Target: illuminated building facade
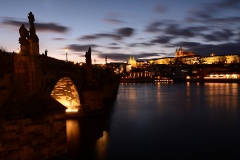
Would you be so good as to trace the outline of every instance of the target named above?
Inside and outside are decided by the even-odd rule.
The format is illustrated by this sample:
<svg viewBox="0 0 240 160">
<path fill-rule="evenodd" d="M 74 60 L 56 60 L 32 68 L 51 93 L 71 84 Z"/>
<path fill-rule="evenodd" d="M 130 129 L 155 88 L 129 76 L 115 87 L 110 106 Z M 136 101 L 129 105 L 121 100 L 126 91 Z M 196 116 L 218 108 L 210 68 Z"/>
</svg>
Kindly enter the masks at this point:
<svg viewBox="0 0 240 160">
<path fill-rule="evenodd" d="M 180 60 L 181 58 L 181 61 L 185 64 L 190 64 L 188 65 L 195 64 L 199 64 L 200 59 L 201 57 L 197 55 L 195 55 L 191 56 L 179 57 Z"/>
<path fill-rule="evenodd" d="M 127 62 L 127 64 L 131 65 L 131 67 L 136 67 L 137 65 L 137 61 L 133 58 L 135 57 L 131 56 L 130 57 Z"/>
<path fill-rule="evenodd" d="M 190 56 L 194 56 L 194 52 L 192 51 L 186 52 L 188 51 L 183 50 L 181 46 L 179 49 L 176 49 L 175 56 L 176 57 L 181 57 Z"/>
<path fill-rule="evenodd" d="M 211 54 L 210 56 L 202 57 L 201 59 L 201 63 L 204 64 L 212 64 L 225 63 L 225 56 L 221 55 L 216 56 L 215 54 Z"/>
<path fill-rule="evenodd" d="M 152 73 L 144 70 L 138 69 L 136 70 L 132 70 L 129 75 L 128 78 L 135 78 L 133 79 L 138 78 L 152 78 Z"/>
<path fill-rule="evenodd" d="M 148 61 L 149 64 L 170 64 L 174 63 L 175 59 L 174 57 L 164 57 L 162 58 L 151 60 Z"/>
<path fill-rule="evenodd" d="M 239 55 L 235 54 L 231 55 L 225 55 L 225 59 L 227 64 L 235 63 L 239 63 L 240 62 L 240 58 Z"/>
</svg>

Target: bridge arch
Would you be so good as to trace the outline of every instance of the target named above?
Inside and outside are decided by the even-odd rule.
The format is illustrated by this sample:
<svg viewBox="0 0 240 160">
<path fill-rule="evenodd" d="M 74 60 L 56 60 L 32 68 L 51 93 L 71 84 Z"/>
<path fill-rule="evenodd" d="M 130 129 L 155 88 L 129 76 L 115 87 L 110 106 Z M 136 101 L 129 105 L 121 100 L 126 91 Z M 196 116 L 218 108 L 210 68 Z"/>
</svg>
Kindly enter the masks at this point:
<svg viewBox="0 0 240 160">
<path fill-rule="evenodd" d="M 68 73 L 64 73 L 62 74 L 57 76 L 53 83 L 53 84 L 50 90 L 50 95 L 59 102 L 67 108 L 66 112 L 76 112 L 80 110 L 81 110 L 82 106 L 81 105 L 81 87 L 78 79 L 70 74 Z"/>
</svg>

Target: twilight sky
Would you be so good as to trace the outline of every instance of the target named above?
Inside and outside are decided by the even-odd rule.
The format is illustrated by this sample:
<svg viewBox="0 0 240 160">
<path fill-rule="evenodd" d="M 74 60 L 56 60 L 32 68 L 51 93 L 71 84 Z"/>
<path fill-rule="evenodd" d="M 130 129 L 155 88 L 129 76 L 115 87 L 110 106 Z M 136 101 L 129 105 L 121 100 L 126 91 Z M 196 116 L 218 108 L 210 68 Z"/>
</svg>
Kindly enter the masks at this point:
<svg viewBox="0 0 240 160">
<path fill-rule="evenodd" d="M 0 47 L 10 52 L 15 51 L 21 46 L 18 41 L 19 35 L 19 28 L 23 23 L 29 30 L 28 19 L 28 14 L 30 11 L 34 14 L 36 31 L 39 38 L 40 53 L 43 53 L 47 48 L 49 57 L 65 60 L 65 48 L 69 47 L 68 56 L 69 60 L 83 62 L 85 61 L 85 53 L 90 45 L 92 49 L 92 57 L 93 63 L 97 63 L 104 62 L 105 57 L 108 56 L 108 62 L 126 62 L 129 57 L 133 56 L 138 60 L 152 59 L 164 57 L 174 57 L 176 48 L 181 47 L 188 51 L 193 51 L 197 55 L 206 56 L 213 52 L 218 55 L 231 54 L 240 54 L 240 0 L 203 0 L 199 1 L 187 0 L 16 0 L 1 0 L 0 5 Z"/>
</svg>

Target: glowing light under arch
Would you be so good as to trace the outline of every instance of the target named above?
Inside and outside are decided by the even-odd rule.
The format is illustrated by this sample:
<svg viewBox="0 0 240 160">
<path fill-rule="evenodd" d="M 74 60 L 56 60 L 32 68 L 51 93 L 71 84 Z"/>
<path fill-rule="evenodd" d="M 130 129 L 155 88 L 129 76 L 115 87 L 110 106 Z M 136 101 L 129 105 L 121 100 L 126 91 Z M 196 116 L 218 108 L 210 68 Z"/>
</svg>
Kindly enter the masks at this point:
<svg viewBox="0 0 240 160">
<path fill-rule="evenodd" d="M 66 107 L 67 107 L 66 112 L 78 112 L 80 108 L 80 101 L 78 92 L 76 86 L 73 82 L 69 77 L 64 77 L 60 79 L 54 87 L 54 88 L 51 93 L 51 96 Z"/>
</svg>

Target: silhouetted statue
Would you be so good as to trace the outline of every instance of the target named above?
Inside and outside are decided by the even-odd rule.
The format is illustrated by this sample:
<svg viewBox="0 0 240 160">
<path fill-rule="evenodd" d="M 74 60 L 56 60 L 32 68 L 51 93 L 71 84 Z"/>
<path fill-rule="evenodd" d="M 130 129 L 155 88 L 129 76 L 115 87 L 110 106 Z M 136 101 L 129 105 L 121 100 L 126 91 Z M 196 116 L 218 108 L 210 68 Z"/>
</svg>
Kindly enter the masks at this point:
<svg viewBox="0 0 240 160">
<path fill-rule="evenodd" d="M 23 23 L 19 29 L 19 32 L 20 36 L 19 40 L 21 51 L 20 49 L 20 54 L 29 54 L 29 41 L 28 43 L 29 33 L 28 31 L 25 27 Z"/>
<path fill-rule="evenodd" d="M 29 22 L 31 21 L 33 23 L 35 20 L 34 16 L 31 11 L 28 16 Z"/>
<path fill-rule="evenodd" d="M 39 55 L 39 40 L 37 34 L 36 36 L 36 31 L 34 23 L 35 19 L 31 11 L 28 16 L 30 27 L 29 32 L 25 27 L 23 23 L 19 30 L 19 35 L 20 33 L 19 43 L 21 44 L 20 47 L 21 49 L 20 54 L 31 55 Z"/>
<path fill-rule="evenodd" d="M 92 63 L 91 58 L 91 48 L 89 46 L 89 48 L 85 55 L 86 59 L 86 64 L 87 66 L 91 66 L 91 61 Z"/>
<path fill-rule="evenodd" d="M 48 52 L 46 48 L 45 53 L 45 55 L 46 57 Z"/>
<path fill-rule="evenodd" d="M 33 12 L 30 12 L 28 17 L 30 26 L 30 40 L 31 38 L 34 42 L 38 43 L 39 41 L 37 34 L 36 36 L 36 31 L 34 23 L 35 19 L 33 14 L 31 13 Z"/>
<path fill-rule="evenodd" d="M 25 27 L 24 24 L 22 24 L 19 30 L 20 38 L 25 38 L 25 40 L 28 36 L 29 38 L 29 34 L 28 31 Z"/>
</svg>

